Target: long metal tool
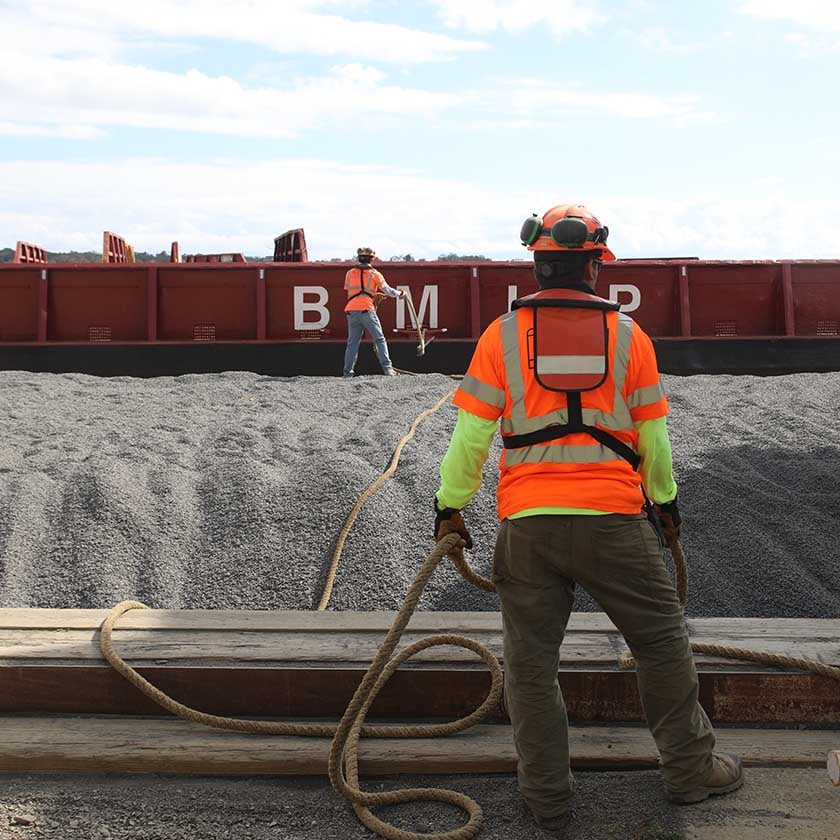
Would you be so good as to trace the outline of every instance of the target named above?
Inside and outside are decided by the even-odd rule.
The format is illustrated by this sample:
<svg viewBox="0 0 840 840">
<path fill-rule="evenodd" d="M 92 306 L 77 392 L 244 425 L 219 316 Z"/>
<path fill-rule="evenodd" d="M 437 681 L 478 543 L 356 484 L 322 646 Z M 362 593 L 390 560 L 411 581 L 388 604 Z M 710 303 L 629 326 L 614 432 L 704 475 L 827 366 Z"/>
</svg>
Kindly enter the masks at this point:
<svg viewBox="0 0 840 840">
<path fill-rule="evenodd" d="M 415 309 L 411 295 L 405 295 L 404 299 L 407 304 L 411 317 L 417 332 L 418 342 L 416 353 L 418 357 L 422 357 L 425 353 L 426 344 L 425 337 L 425 332 L 422 328 Z"/>
</svg>

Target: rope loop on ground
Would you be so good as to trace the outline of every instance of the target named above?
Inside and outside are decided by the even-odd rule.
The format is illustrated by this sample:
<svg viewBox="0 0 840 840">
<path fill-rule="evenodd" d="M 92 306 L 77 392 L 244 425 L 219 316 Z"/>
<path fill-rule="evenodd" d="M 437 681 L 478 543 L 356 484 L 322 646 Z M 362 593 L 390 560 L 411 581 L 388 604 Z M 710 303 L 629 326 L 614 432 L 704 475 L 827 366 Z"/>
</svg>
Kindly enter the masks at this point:
<svg viewBox="0 0 840 840">
<path fill-rule="evenodd" d="M 353 696 L 339 724 L 305 724 L 232 718 L 205 713 L 187 706 L 169 697 L 145 679 L 115 651 L 112 634 L 117 620 L 129 610 L 148 608 L 139 601 L 122 601 L 111 610 L 100 628 L 100 650 L 112 667 L 145 695 L 171 713 L 190 721 L 221 729 L 267 735 L 286 735 L 328 737 L 333 738 L 328 765 L 328 774 L 335 789 L 351 802 L 361 822 L 387 840 L 469 840 L 479 832 L 483 823 L 482 809 L 470 797 L 455 791 L 438 788 L 367 792 L 359 788 L 358 753 L 360 737 L 397 738 L 416 738 L 454 735 L 478 723 L 498 708 L 502 698 L 503 678 L 499 661 L 488 648 L 476 641 L 455 634 L 442 634 L 421 639 L 392 656 L 431 575 L 447 555 L 453 556 L 460 571 L 469 570 L 472 578 L 485 584 L 482 588 L 493 587 L 492 582 L 471 571 L 463 556 L 463 542 L 457 534 L 450 534 L 439 542 L 424 561 L 383 643 Z M 380 690 L 402 663 L 422 650 L 439 645 L 460 645 L 476 653 L 486 663 L 491 675 L 491 687 L 485 699 L 473 712 L 455 721 L 429 725 L 364 725 L 364 719 Z M 469 815 L 467 823 L 451 832 L 425 833 L 405 831 L 382 820 L 372 813 L 371 807 L 404 803 L 413 801 L 439 801 L 459 807 Z"/>
</svg>

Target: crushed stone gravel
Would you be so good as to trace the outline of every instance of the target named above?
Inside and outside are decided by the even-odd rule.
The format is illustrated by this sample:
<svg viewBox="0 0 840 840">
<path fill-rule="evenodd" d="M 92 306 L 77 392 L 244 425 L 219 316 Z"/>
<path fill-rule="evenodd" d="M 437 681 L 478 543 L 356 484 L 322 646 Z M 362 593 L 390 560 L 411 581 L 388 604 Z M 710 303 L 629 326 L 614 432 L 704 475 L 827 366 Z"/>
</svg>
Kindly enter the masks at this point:
<svg viewBox="0 0 840 840">
<path fill-rule="evenodd" d="M 334 792 L 325 778 L 192 778 L 157 776 L 60 777 L 18 776 L 6 780 L 0 798 L 0 838 L 7 840 L 226 840 L 376 840 L 375 836 L 359 823 L 350 806 Z M 660 775 L 655 772 L 576 772 L 575 819 L 565 840 L 836 840 L 840 801 L 821 768 L 750 768 L 745 786 L 733 796 L 717 797 L 690 808 L 669 805 L 662 796 Z M 466 793 L 481 805 L 486 820 L 478 840 L 547 840 L 526 811 L 512 774 L 459 776 L 404 776 L 396 779 L 364 779 L 366 791 L 400 787 L 445 787 Z M 407 831 L 448 831 L 465 823 L 461 812 L 437 803 L 411 803 L 375 812 Z M 13 816 L 23 813 L 36 817 L 32 825 L 12 825 Z"/>
<path fill-rule="evenodd" d="M 0 607 L 109 607 L 121 599 L 136 598 L 155 608 L 314 609 L 339 531 L 361 492 L 386 469 L 395 446 L 415 417 L 457 384 L 444 375 L 282 378 L 236 373 L 141 379 L 42 374 L 0 371 Z M 669 423 L 684 523 L 683 541 L 690 568 L 690 616 L 833 617 L 840 615 L 840 589 L 836 574 L 840 552 L 840 373 L 763 377 L 722 376 L 662 377 L 672 408 Z M 432 499 L 457 410 L 449 404 L 423 423 L 403 453 L 396 475 L 367 503 L 347 541 L 329 608 L 347 610 L 397 609 L 432 541 Z M 485 467 L 483 487 L 464 513 L 476 544 L 470 559 L 481 573 L 489 573 L 496 527 L 495 498 L 499 438 Z M 496 597 L 473 589 L 449 565 L 439 568 L 419 606 L 427 610 L 497 610 Z M 585 593 L 579 591 L 576 610 L 598 609 Z"/>
</svg>

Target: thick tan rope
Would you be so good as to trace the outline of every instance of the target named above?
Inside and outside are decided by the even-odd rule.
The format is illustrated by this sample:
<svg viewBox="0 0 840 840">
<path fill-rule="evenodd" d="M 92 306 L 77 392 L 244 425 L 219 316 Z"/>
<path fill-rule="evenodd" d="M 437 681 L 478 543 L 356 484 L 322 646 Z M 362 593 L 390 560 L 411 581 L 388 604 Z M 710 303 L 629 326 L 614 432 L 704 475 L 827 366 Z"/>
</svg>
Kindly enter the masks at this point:
<svg viewBox="0 0 840 840">
<path fill-rule="evenodd" d="M 142 677 L 114 651 L 112 633 L 117 620 L 128 610 L 148 608 L 138 601 L 124 601 L 114 607 L 101 626 L 100 649 L 112 667 L 148 697 L 168 711 L 187 720 L 222 729 L 260 734 L 333 737 L 328 764 L 328 773 L 334 788 L 349 800 L 361 822 L 387 840 L 469 840 L 479 832 L 484 822 L 480 806 L 466 795 L 448 789 L 407 789 L 376 793 L 359 789 L 358 764 L 359 737 L 408 738 L 444 736 L 461 732 L 485 718 L 501 702 L 503 677 L 496 655 L 480 643 L 455 634 L 445 634 L 423 638 L 391 657 L 428 581 L 440 562 L 448 555 L 465 579 L 488 593 L 496 590 L 492 581 L 475 573 L 464 557 L 462 539 L 452 533 L 440 541 L 425 560 L 382 645 L 353 696 L 339 724 L 300 724 L 224 717 L 205 713 L 173 700 Z M 382 687 L 401 664 L 419 651 L 437 645 L 459 645 L 478 653 L 491 672 L 491 688 L 485 700 L 471 714 L 450 723 L 423 726 L 405 725 L 379 726 L 364 725 L 364 718 Z M 428 834 L 402 830 L 376 817 L 369 808 L 411 801 L 438 801 L 454 805 L 468 813 L 468 823 L 453 831 Z M 337 541 L 319 609 L 327 608 L 343 546 L 357 516 L 369 497 L 395 472 L 403 446 L 413 437 L 420 422 L 438 410 L 455 392 L 450 392 L 431 408 L 419 414 L 404 437 L 399 441 L 387 470 L 365 490 L 348 517 Z M 807 670 L 840 680 L 840 669 L 808 660 L 709 644 L 691 643 L 694 652 Z M 672 545 L 680 603 L 685 606 L 688 594 L 687 565 L 679 541 Z M 621 661 L 622 667 L 634 667 L 633 657 L 625 654 Z"/>
<path fill-rule="evenodd" d="M 337 540 L 321 597 L 317 609 L 326 610 L 332 592 L 343 548 L 350 531 L 361 510 L 368 500 L 395 472 L 404 446 L 412 439 L 420 423 L 425 419 L 439 410 L 444 404 L 450 400 L 455 392 L 454 388 L 439 400 L 435 405 L 419 414 L 412 423 L 407 433 L 400 439 L 393 453 L 389 467 L 363 491 L 347 518 Z"/>
<path fill-rule="evenodd" d="M 358 775 L 358 742 L 360 736 L 387 738 L 420 738 L 452 735 L 477 724 L 500 705 L 504 678 L 498 660 L 490 650 L 474 640 L 454 634 L 431 636 L 418 641 L 391 657 L 431 575 L 446 555 L 450 555 L 465 577 L 488 591 L 494 591 L 494 583 L 471 570 L 463 556 L 463 542 L 457 534 L 450 534 L 439 542 L 425 560 L 382 645 L 356 691 L 338 726 L 327 724 L 303 724 L 233 718 L 209 714 L 189 707 L 170 698 L 140 675 L 114 649 L 112 633 L 116 622 L 127 610 L 148 608 L 138 601 L 125 601 L 114 606 L 100 628 L 100 647 L 103 655 L 113 668 L 149 698 L 168 711 L 187 720 L 222 729 L 259 734 L 333 737 L 328 766 L 330 779 L 335 788 L 350 801 L 362 823 L 388 840 L 469 840 L 480 831 L 484 819 L 480 806 L 468 796 L 451 790 L 419 788 L 372 793 L 360 790 Z M 439 645 L 458 645 L 472 650 L 486 663 L 491 674 L 491 687 L 485 700 L 470 714 L 453 722 L 430 725 L 398 725 L 380 726 L 364 725 L 365 716 L 380 690 L 400 664 L 421 650 Z M 381 820 L 370 811 L 372 807 L 420 800 L 444 802 L 463 809 L 470 817 L 465 825 L 452 831 L 431 834 L 405 831 Z"/>
<path fill-rule="evenodd" d="M 729 659 L 752 662 L 789 669 L 807 671 L 840 681 L 840 668 L 827 665 L 816 660 L 794 657 L 742 648 L 708 643 L 691 642 L 692 653 Z M 688 569 L 681 543 L 677 539 L 669 546 L 674 560 L 677 592 L 680 603 L 685 608 L 688 597 Z M 630 669 L 635 668 L 635 661 L 631 653 L 625 653 L 620 660 L 621 668 Z"/>
</svg>

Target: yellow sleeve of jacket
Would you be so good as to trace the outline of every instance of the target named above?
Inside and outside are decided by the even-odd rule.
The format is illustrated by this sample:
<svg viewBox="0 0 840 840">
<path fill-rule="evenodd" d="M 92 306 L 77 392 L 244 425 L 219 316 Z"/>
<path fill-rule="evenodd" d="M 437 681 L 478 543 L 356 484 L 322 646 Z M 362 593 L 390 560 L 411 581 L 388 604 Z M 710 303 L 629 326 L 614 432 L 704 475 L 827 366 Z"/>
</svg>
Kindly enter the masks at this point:
<svg viewBox="0 0 840 840">
<path fill-rule="evenodd" d="M 677 493 L 677 486 L 673 475 L 672 452 L 665 416 L 653 419 L 634 422 L 634 426 L 638 433 L 638 453 L 641 458 L 639 469 L 647 495 L 654 503 L 663 504 L 675 500 Z"/>
<path fill-rule="evenodd" d="M 497 422 L 481 418 L 461 408 L 450 442 L 440 468 L 441 484 L 436 496 L 440 506 L 463 509 L 477 492 L 481 484 L 483 467 L 488 457 L 491 444 L 498 427 Z M 645 489 L 652 501 L 662 504 L 673 500 L 677 494 L 677 486 L 673 476 L 672 453 L 665 417 L 636 422 L 634 425 L 639 435 L 639 454 L 642 460 L 639 468 Z"/>
<path fill-rule="evenodd" d="M 439 506 L 460 509 L 464 508 L 477 492 L 481 484 L 483 467 L 488 457 L 490 445 L 498 428 L 497 421 L 485 419 L 459 408 L 458 418 L 446 453 L 440 465 L 441 485 L 437 493 Z"/>
</svg>

